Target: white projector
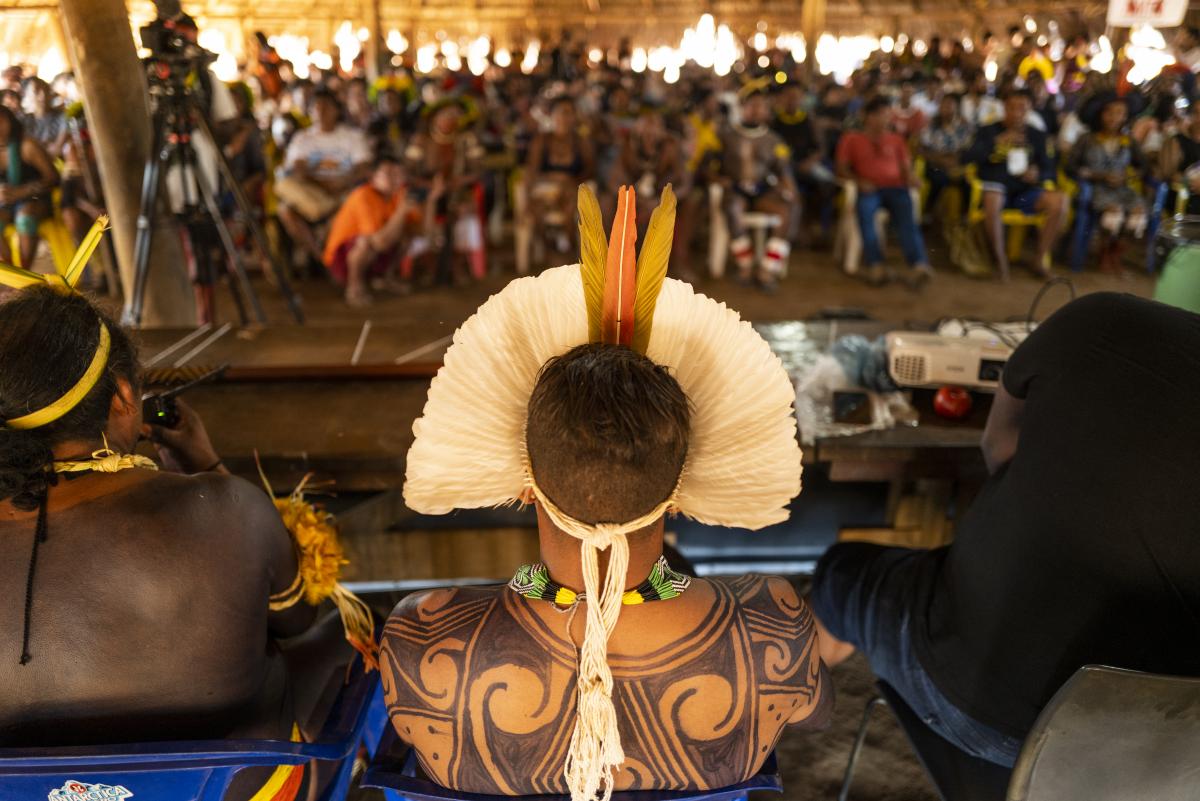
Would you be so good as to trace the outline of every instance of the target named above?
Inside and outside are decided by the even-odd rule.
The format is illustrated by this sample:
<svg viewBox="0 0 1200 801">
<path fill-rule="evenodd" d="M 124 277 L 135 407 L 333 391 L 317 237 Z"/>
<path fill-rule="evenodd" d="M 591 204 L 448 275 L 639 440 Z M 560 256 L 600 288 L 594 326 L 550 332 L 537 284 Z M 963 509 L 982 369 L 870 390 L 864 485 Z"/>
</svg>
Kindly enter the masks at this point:
<svg viewBox="0 0 1200 801">
<path fill-rule="evenodd" d="M 889 373 L 897 385 L 909 387 L 934 387 L 952 385 L 975 389 L 994 390 L 998 385 L 1003 367 L 1014 350 L 998 336 L 979 336 L 976 331 L 970 336 L 947 336 L 933 333 L 911 332 L 891 332 L 886 335 Z"/>
</svg>

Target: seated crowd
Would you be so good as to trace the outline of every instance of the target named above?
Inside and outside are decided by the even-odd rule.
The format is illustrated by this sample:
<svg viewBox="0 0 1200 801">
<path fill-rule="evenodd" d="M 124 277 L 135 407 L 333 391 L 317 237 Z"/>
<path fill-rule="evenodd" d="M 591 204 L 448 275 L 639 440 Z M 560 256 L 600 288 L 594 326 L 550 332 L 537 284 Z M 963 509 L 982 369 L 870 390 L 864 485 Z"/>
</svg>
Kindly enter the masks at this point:
<svg viewBox="0 0 1200 801">
<path fill-rule="evenodd" d="M 862 240 L 863 278 L 875 285 L 890 279 L 875 216 L 886 209 L 916 284 L 932 276 L 926 237 L 954 238 L 964 222 L 982 222 L 998 276 L 1006 280 L 1010 270 L 1005 225 L 1012 213 L 1038 220 L 1039 233 L 1027 264 L 1039 276 L 1066 255 L 1068 219 L 1095 214 L 1099 265 L 1120 271 L 1122 242 L 1146 235 L 1157 215 L 1190 209 L 1200 181 L 1200 135 L 1193 130 L 1195 78 L 1187 57 L 1194 32 L 1185 28 L 1174 42 L 1178 62 L 1139 86 L 1124 79 L 1132 63 L 1118 60 L 1107 73 L 1090 69 L 1087 42 L 1072 43 L 1055 62 L 1032 38 L 985 36 L 972 50 L 934 40 L 922 56 L 900 46 L 873 54 L 843 85 L 830 76 L 813 77 L 785 51 L 773 51 L 725 78 L 688 66 L 676 84 L 666 84 L 659 73 L 631 70 L 628 49 L 609 63 L 592 63 L 581 44 L 566 39 L 533 67 L 491 65 L 482 77 L 440 66 L 430 75 L 404 67 L 373 82 L 312 68 L 304 79 L 266 46 L 232 90 L 236 113 L 214 113 L 225 151 L 263 223 L 280 226 L 282 252 L 297 268 L 329 273 L 353 306 L 369 303 L 372 285 L 402 292 L 435 281 L 463 282 L 484 276 L 511 221 L 518 274 L 557 263 L 575 244 L 573 186 L 586 181 L 607 201 L 621 185 L 634 186 L 645 205 L 670 183 L 681 201 L 674 273 L 691 278 L 701 244 L 714 275 L 731 258 L 736 279 L 771 289 L 784 274 L 792 250 L 829 243 L 839 197 Z M 24 257 L 35 252 L 39 221 L 59 213 L 77 240 L 103 205 L 72 78 L 62 75 L 52 86 L 14 69 L 7 72 L 10 116 L 0 120 L 0 142 L 21 141 L 19 169 L 4 171 L 2 219 L 15 225 Z M 348 261 L 355 243 L 330 234 L 342 210 L 341 236 L 360 237 L 382 229 L 389 217 L 376 213 L 399 197 L 406 221 L 385 250 Z M 382 162 L 399 165 L 399 187 L 375 203 L 345 203 Z"/>
<path fill-rule="evenodd" d="M 665 112 L 621 93 L 583 134 L 576 102 L 555 100 L 548 126 L 530 122 L 532 96 L 499 107 L 526 126 L 528 173 L 551 188 L 528 191 L 536 230 L 558 213 L 568 263 L 502 289 L 457 331 L 406 453 L 405 503 L 423 515 L 525 502 L 536 509 L 541 561 L 520 567 L 508 585 L 438 589 L 404 597 L 382 629 L 378 660 L 390 725 L 435 782 L 466 793 L 607 799 L 613 790 L 706 790 L 753 777 L 790 726 L 824 727 L 835 705 L 830 670 L 857 648 L 927 725 L 964 752 L 1010 768 L 1039 712 L 1074 670 L 1089 663 L 1200 677 L 1200 541 L 1190 532 L 1199 513 L 1200 428 L 1192 423 L 1200 378 L 1200 315 L 1134 297 L 1099 292 L 1071 302 L 1039 326 L 1010 357 L 988 418 L 981 448 L 990 474 L 949 546 L 923 551 L 839 542 L 822 556 L 807 597 L 782 576 L 694 577 L 664 546 L 666 521 L 677 512 L 712 525 L 756 530 L 785 520 L 802 487 L 792 379 L 755 329 L 681 280 L 665 280 L 695 211 L 709 207 L 705 182 L 718 183 L 738 275 L 768 285 L 783 273 L 804 193 L 821 194 L 839 176 L 853 180 L 871 280 L 882 256 L 873 214 L 883 207 L 896 219 L 914 282 L 927 280 L 930 268 L 912 204 L 910 143 L 930 150 L 950 192 L 964 162 L 977 168 L 988 215 L 1011 207 L 1056 218 L 1053 150 L 1036 93 L 1014 89 L 973 134 L 961 132 L 985 98 L 918 111 L 929 82 L 907 81 L 896 106 L 874 94 L 852 111 L 823 106 L 811 131 L 797 130 L 804 99 L 788 84 L 774 112 L 757 84 L 740 94 L 738 122 L 724 123 L 713 95 L 697 90 L 682 149 L 664 126 Z M 227 473 L 198 416 L 184 404 L 172 429 L 143 420 L 141 368 L 131 336 L 75 288 L 78 275 L 40 276 L 5 267 L 0 308 L 0 664 L 0 749 L 218 738 L 305 739 L 318 730 L 353 656 L 332 615 L 313 603 L 305 552 L 263 490 Z M 459 95 L 430 101 L 418 127 L 393 97 L 376 118 L 369 90 L 299 85 L 317 121 L 296 131 L 281 160 L 281 213 L 293 238 L 363 302 L 372 280 L 409 281 L 428 252 L 459 254 L 455 271 L 478 276 L 485 222 L 488 133 L 505 130 Z M 1107 253 L 1123 232 L 1140 232 L 1148 209 L 1116 174 L 1144 161 L 1124 128 L 1127 103 L 1097 94 L 1097 120 L 1062 167 L 1091 185 Z M 243 770 L 226 801 L 312 797 L 331 777 L 305 767 Z M 762 262 L 748 260 L 739 214 L 765 217 Z M 13 190 L 31 202 L 53 187 L 49 171 Z M 45 147 L 7 148 L 40 175 Z M 21 143 L 22 120 L 0 110 L 0 132 Z M 628 188 L 591 191 L 606 169 Z M 825 87 L 822 98 L 841 103 L 845 89 Z M 607 282 L 630 280 L 637 299 Z M 1053 239 L 1036 243 L 1039 268 Z"/>
</svg>

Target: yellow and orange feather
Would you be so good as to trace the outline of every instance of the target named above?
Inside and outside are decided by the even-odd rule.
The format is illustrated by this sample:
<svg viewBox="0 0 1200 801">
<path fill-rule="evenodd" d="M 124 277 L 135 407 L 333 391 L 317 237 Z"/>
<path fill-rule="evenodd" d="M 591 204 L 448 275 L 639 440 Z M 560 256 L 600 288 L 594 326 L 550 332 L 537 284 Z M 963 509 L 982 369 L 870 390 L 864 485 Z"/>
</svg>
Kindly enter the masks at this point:
<svg viewBox="0 0 1200 801">
<path fill-rule="evenodd" d="M 634 306 L 636 290 L 636 241 L 637 237 L 636 194 L 632 187 L 620 187 L 618 203 L 609 244 L 602 317 L 602 342 L 606 344 L 619 344 L 628 345 L 632 343 L 634 327 Z"/>
</svg>

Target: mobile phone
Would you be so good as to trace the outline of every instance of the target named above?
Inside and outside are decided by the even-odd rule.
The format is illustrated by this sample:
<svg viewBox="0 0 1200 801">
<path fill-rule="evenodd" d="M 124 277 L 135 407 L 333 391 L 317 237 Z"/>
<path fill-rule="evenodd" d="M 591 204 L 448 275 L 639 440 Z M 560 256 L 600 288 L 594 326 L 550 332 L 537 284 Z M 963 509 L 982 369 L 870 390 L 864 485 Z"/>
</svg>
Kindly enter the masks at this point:
<svg viewBox="0 0 1200 801">
<path fill-rule="evenodd" d="M 872 423 L 873 418 L 870 395 L 866 392 L 860 391 L 849 391 L 835 390 L 833 394 L 833 420 L 838 423 L 863 425 Z"/>
</svg>

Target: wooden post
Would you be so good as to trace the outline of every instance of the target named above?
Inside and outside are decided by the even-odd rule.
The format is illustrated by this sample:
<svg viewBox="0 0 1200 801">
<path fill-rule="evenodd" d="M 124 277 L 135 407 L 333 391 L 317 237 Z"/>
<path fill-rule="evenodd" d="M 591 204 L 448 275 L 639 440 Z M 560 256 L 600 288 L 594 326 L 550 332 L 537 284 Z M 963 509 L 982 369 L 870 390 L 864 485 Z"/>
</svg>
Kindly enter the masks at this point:
<svg viewBox="0 0 1200 801">
<path fill-rule="evenodd" d="M 805 40 L 807 53 L 806 57 L 807 75 L 816 77 L 819 71 L 815 56 L 817 41 L 826 28 L 826 0 L 803 0 L 800 17 L 800 28 Z"/>
<path fill-rule="evenodd" d="M 123 287 L 133 287 L 134 267 L 133 253 L 140 202 L 142 174 L 151 144 L 148 101 L 143 67 L 137 56 L 124 0 L 61 0 L 59 8 L 71 51 L 95 149 L 106 207 L 112 222 L 114 241 Z M 195 324 L 195 306 L 180 243 L 173 224 L 155 232 L 143 320 L 145 326 L 190 326 Z"/>
<path fill-rule="evenodd" d="M 368 83 L 375 81 L 381 74 L 382 54 L 387 51 L 384 42 L 385 33 L 381 29 L 380 0 L 364 0 L 366 25 L 368 32 L 368 37 L 364 45 L 364 57 L 366 76 Z"/>
</svg>

